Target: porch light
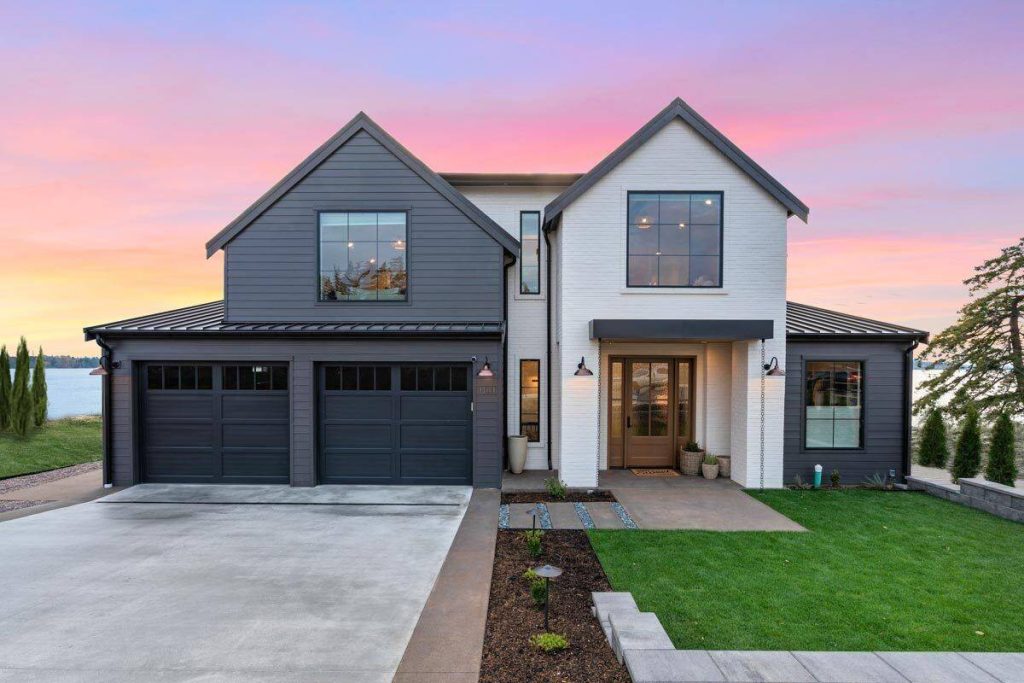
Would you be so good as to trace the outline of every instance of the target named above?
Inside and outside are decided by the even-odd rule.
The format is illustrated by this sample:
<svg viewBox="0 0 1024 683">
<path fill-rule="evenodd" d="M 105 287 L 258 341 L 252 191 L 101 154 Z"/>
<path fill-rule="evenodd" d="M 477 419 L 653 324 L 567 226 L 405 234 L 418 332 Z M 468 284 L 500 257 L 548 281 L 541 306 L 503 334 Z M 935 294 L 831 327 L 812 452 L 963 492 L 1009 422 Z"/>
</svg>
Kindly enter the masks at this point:
<svg viewBox="0 0 1024 683">
<path fill-rule="evenodd" d="M 478 377 L 485 378 L 489 378 L 494 377 L 494 373 L 489 363 L 489 359 L 485 356 L 485 361 L 480 370 L 476 373 Z"/>
<path fill-rule="evenodd" d="M 577 370 L 575 371 L 574 376 L 593 376 L 593 372 L 586 367 L 585 362 L 585 357 L 581 357 L 581 361 L 577 366 Z"/>
<path fill-rule="evenodd" d="M 99 366 L 93 369 L 89 374 L 91 376 L 106 376 L 110 374 L 110 369 L 119 369 L 121 366 L 121 361 L 110 362 L 107 358 L 101 358 Z M 109 364 L 110 368 L 107 368 Z"/>
<path fill-rule="evenodd" d="M 784 371 L 779 366 L 777 357 L 773 356 L 770 362 L 763 366 L 767 376 L 778 377 L 785 376 Z"/>
</svg>

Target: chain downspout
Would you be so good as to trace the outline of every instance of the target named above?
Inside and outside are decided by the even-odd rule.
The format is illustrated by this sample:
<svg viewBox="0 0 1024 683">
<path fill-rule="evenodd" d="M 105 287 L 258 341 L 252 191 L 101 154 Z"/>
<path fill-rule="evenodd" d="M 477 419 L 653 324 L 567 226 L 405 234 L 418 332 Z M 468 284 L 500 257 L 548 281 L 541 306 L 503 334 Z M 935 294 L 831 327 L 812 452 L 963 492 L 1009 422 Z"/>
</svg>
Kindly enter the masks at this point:
<svg viewBox="0 0 1024 683">
<path fill-rule="evenodd" d="M 765 485 L 765 443 L 766 421 L 766 353 L 765 340 L 761 338 L 760 349 L 760 470 L 759 489 L 764 491 Z"/>
<path fill-rule="evenodd" d="M 601 341 L 599 338 L 598 343 L 598 352 L 596 374 L 595 372 L 598 386 L 597 399 L 597 440 L 595 464 L 595 487 L 599 486 L 600 463 L 601 453 L 602 431 L 602 411 L 601 407 L 603 394 L 603 381 L 602 376 L 603 363 Z"/>
</svg>

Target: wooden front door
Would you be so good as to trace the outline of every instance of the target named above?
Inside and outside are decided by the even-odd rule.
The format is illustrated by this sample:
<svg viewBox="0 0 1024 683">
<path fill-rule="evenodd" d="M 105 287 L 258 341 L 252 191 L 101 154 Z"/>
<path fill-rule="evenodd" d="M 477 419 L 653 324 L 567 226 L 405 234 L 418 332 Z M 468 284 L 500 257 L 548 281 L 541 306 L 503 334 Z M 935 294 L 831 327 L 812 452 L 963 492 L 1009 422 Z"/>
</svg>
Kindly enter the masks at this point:
<svg viewBox="0 0 1024 683">
<path fill-rule="evenodd" d="M 609 417 L 609 467 L 675 467 L 679 448 L 693 438 L 693 358 L 611 358 Z"/>
</svg>

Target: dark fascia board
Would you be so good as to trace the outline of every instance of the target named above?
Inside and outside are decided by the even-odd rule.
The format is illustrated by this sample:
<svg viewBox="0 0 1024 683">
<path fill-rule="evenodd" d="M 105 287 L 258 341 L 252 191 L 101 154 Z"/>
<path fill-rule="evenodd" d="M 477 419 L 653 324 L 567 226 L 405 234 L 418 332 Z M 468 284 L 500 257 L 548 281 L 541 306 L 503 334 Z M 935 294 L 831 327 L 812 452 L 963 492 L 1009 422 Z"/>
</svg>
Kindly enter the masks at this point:
<svg viewBox="0 0 1024 683">
<path fill-rule="evenodd" d="M 518 241 L 503 229 L 450 184 L 416 157 L 369 117 L 361 111 L 347 124 L 311 154 L 206 244 L 207 258 L 225 246 L 250 224 L 360 131 L 364 131 L 391 152 L 509 252 L 517 256 L 520 248 Z"/>
<path fill-rule="evenodd" d="M 291 338 L 354 338 L 367 339 L 402 338 L 471 339 L 488 338 L 501 339 L 504 330 L 490 330 L 475 332 L 463 330 L 455 332 L 447 332 L 432 330 L 355 331 L 319 330 L 167 330 L 113 330 L 91 329 L 86 334 L 86 342 L 102 335 L 105 339 L 138 338 L 159 339 L 202 338 L 253 338 L 276 339 L 284 337 Z"/>
<path fill-rule="evenodd" d="M 568 186 L 580 179 L 584 175 L 580 173 L 469 173 L 443 172 L 438 174 L 453 186 L 476 187 L 491 187 L 498 186 L 521 187 L 547 187 Z"/>
<path fill-rule="evenodd" d="M 763 339 L 772 339 L 774 334 L 774 321 L 750 319 L 746 320 L 648 319 L 595 319 L 590 321 L 590 338 L 612 340 L 696 340 L 721 341 Z"/>
<path fill-rule="evenodd" d="M 735 164 L 785 207 L 790 215 L 795 215 L 806 223 L 808 219 L 809 208 L 680 98 L 676 99 L 609 155 L 545 207 L 545 228 L 550 229 L 549 224 L 567 207 L 664 127 L 677 118 L 681 119 Z"/>
<path fill-rule="evenodd" d="M 916 332 L 896 333 L 872 333 L 868 334 L 850 333 L 787 333 L 786 337 L 788 342 L 864 342 L 918 342 L 927 344 L 929 340 L 929 333 L 921 331 Z"/>
</svg>

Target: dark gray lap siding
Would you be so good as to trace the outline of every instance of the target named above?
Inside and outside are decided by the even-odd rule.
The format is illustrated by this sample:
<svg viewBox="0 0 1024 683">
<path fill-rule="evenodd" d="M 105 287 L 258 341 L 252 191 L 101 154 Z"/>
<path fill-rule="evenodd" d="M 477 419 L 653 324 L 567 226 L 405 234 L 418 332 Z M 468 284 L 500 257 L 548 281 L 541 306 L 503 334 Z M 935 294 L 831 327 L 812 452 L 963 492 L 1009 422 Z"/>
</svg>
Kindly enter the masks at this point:
<svg viewBox="0 0 1024 683">
<path fill-rule="evenodd" d="M 822 464 L 826 483 L 832 469 L 839 469 L 844 484 L 859 484 L 873 474 L 887 475 L 890 470 L 896 470 L 898 482 L 908 473 L 904 472 L 906 355 L 907 342 L 788 341 L 787 349 L 784 442 L 784 476 L 786 484 L 790 484 L 797 473 L 805 481 L 812 479 L 814 464 Z M 847 450 L 804 449 L 804 365 L 807 360 L 841 360 L 860 361 L 864 363 L 864 407 L 863 448 Z"/>
<path fill-rule="evenodd" d="M 314 373 L 317 363 L 345 361 L 392 363 L 411 362 L 468 363 L 471 357 L 488 357 L 495 372 L 494 379 L 473 378 L 473 485 L 481 487 L 497 487 L 501 482 L 503 392 L 500 341 L 488 339 L 416 340 L 371 339 L 361 340 L 291 338 L 269 339 L 234 338 L 200 339 L 107 339 L 114 348 L 115 359 L 123 362 L 113 377 L 113 473 L 115 485 L 129 485 L 138 482 L 136 421 L 138 417 L 135 377 L 144 361 L 244 361 L 287 362 L 290 366 L 291 484 L 299 486 L 316 485 L 317 468 L 316 407 L 317 386 Z"/>
</svg>

